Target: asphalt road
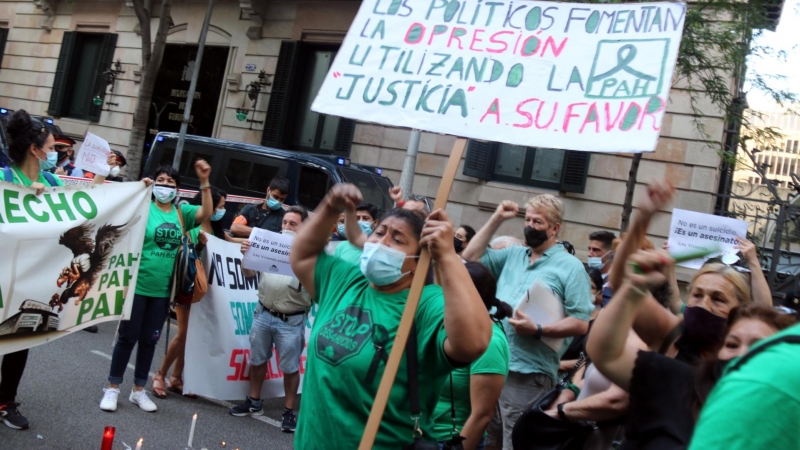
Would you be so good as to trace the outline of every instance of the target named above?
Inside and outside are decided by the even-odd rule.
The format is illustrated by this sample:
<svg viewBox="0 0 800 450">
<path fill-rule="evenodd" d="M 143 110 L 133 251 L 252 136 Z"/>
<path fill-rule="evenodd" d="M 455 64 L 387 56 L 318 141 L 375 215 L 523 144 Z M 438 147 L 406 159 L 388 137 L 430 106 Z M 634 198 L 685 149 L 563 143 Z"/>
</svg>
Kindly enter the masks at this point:
<svg viewBox="0 0 800 450">
<path fill-rule="evenodd" d="M 192 399 L 172 394 L 166 399 L 151 398 L 158 406 L 158 412 L 147 413 L 128 402 L 133 376 L 133 366 L 129 366 L 122 386 L 117 412 L 110 413 L 100 410 L 99 405 L 107 380 L 116 322 L 99 325 L 100 331 L 96 334 L 80 331 L 54 342 L 31 349 L 25 373 L 22 379 L 17 399 L 21 403 L 20 410 L 31 422 L 30 429 L 20 431 L 11 429 L 0 423 L 0 449 L 51 449 L 80 450 L 100 448 L 104 426 L 117 427 L 113 450 L 135 449 L 138 438 L 143 438 L 143 450 L 174 450 L 187 448 L 189 431 L 193 414 L 197 413 L 198 417 L 193 444 L 193 449 L 292 449 L 293 435 L 281 432 L 279 427 L 283 405 L 283 399 L 264 400 L 264 416 L 259 418 L 235 417 L 228 414 L 229 403 L 200 398 Z M 158 346 L 151 371 L 158 367 L 164 355 L 164 338 Z M 135 360 L 135 348 L 130 363 Z M 169 335 L 174 335 L 174 325 Z"/>
</svg>

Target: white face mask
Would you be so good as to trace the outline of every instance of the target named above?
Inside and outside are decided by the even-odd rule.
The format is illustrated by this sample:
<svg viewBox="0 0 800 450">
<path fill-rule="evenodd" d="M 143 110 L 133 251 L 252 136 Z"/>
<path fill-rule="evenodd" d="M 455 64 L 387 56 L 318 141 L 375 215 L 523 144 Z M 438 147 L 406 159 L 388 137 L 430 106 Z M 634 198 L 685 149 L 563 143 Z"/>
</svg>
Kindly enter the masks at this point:
<svg viewBox="0 0 800 450">
<path fill-rule="evenodd" d="M 281 234 L 288 236 L 292 236 L 292 237 L 296 236 L 296 233 L 294 231 L 286 229 L 281 231 Z"/>
<path fill-rule="evenodd" d="M 111 168 L 109 174 L 110 177 L 116 177 L 119 175 L 120 171 L 120 170 L 119 166 L 115 166 Z"/>
<path fill-rule="evenodd" d="M 177 193 L 177 189 L 174 187 L 166 185 L 155 185 L 153 189 L 153 194 L 158 202 L 163 203 L 170 203 L 176 197 Z"/>
</svg>

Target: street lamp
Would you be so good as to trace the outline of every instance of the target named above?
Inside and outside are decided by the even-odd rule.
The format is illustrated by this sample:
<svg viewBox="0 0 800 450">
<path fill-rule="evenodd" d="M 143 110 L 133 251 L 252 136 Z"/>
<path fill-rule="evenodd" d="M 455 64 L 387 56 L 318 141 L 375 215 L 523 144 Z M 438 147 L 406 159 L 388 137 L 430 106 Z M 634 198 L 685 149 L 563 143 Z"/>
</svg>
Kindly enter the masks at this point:
<svg viewBox="0 0 800 450">
<path fill-rule="evenodd" d="M 245 108 L 246 104 L 246 99 L 250 99 L 251 103 L 251 108 L 255 116 L 255 111 L 259 96 L 264 86 L 272 85 L 267 80 L 267 75 L 265 71 L 261 70 L 258 76 L 258 80 L 255 80 L 248 84 L 245 90 L 245 96 L 243 99 L 242 107 L 236 109 L 236 117 L 238 121 L 242 122 L 246 121 L 250 123 L 250 130 L 252 130 L 253 123 L 263 123 L 263 121 L 258 121 L 251 119 L 247 119 L 248 112 L 249 110 Z"/>
<path fill-rule="evenodd" d="M 92 99 L 92 103 L 96 106 L 100 106 L 104 103 L 104 98 L 109 86 L 111 87 L 109 93 L 113 94 L 114 87 L 117 77 L 125 72 L 122 68 L 121 61 L 118 59 L 111 67 L 100 74 L 102 77 L 101 88 L 97 94 Z M 107 102 L 108 106 L 119 106 L 118 103 Z"/>
</svg>

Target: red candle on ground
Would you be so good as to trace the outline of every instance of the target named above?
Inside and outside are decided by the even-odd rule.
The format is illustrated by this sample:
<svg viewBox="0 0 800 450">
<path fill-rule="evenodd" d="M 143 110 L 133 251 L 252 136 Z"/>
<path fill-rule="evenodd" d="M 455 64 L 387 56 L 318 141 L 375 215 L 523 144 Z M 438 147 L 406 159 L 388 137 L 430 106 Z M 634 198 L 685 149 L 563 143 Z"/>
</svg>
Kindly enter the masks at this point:
<svg viewBox="0 0 800 450">
<path fill-rule="evenodd" d="M 107 426 L 104 430 L 102 444 L 100 450 L 112 450 L 113 443 L 115 434 L 115 427 Z"/>
</svg>

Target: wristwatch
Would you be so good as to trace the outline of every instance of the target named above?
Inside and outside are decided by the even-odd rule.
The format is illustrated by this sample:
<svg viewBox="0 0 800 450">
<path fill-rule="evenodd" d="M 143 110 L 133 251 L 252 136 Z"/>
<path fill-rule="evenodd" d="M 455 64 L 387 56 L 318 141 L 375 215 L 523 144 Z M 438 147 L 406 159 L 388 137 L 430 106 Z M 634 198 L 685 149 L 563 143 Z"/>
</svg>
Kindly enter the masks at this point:
<svg viewBox="0 0 800 450">
<path fill-rule="evenodd" d="M 562 403 L 557 405 L 557 412 L 560 419 L 564 421 L 569 421 L 568 417 L 566 415 L 563 410 L 564 404 L 566 403 Z"/>
<path fill-rule="evenodd" d="M 541 324 L 537 324 L 537 331 L 535 336 L 537 339 L 541 339 L 542 337 L 542 335 L 543 329 Z"/>
</svg>

